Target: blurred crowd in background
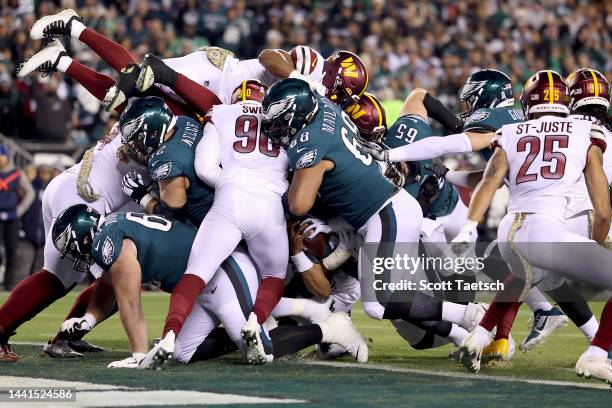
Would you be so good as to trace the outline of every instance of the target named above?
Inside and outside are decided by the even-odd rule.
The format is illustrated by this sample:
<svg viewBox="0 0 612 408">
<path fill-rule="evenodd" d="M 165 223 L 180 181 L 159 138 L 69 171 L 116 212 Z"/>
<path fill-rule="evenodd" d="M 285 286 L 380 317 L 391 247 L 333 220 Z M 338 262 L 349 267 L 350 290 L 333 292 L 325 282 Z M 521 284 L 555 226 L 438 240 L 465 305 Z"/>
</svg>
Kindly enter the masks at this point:
<svg viewBox="0 0 612 408">
<path fill-rule="evenodd" d="M 457 112 L 463 110 L 456 98 L 467 75 L 478 68 L 497 68 L 512 76 L 517 97 L 525 80 L 538 69 L 551 68 L 565 75 L 580 67 L 594 67 L 610 78 L 612 71 L 612 2 L 579 0 L 500 0 L 496 1 L 460 0 L 342 0 L 123 0 L 58 0 L 54 1 L 0 0 L 0 133 L 12 139 L 87 145 L 102 138 L 112 119 L 97 100 L 78 84 L 58 73 L 44 79 L 34 74 L 20 81 L 14 75 L 20 63 L 40 48 L 40 42 L 30 40 L 28 33 L 36 18 L 68 8 L 75 8 L 87 26 L 121 43 L 140 60 L 147 51 L 165 57 L 175 57 L 195 51 L 202 46 L 215 45 L 231 50 L 240 58 L 255 58 L 264 48 L 290 48 L 303 44 L 312 46 L 326 57 L 338 49 L 346 49 L 360 54 L 370 72 L 370 90 L 383 100 L 403 99 L 415 87 L 424 87 Z M 22 222 L 19 256 L 28 255 L 24 264 L 39 262 L 40 236 L 31 232 L 43 224 L 39 214 L 41 193 L 52 175 L 62 169 L 42 165 L 23 170 L 34 186 L 36 198 L 31 206 L 34 216 Z M 64 40 L 67 50 L 80 61 L 112 76 L 114 72 L 82 43 Z M 456 168 L 471 168 L 480 164 L 467 157 L 451 164 Z M 489 229 L 494 231 L 498 217 L 490 214 Z M 12 279 L 4 284 L 7 289 L 14 284 Z M 0 220 L 0 227 L 4 232 L 6 223 Z M 503 204 L 498 212 L 503 215 Z"/>
</svg>

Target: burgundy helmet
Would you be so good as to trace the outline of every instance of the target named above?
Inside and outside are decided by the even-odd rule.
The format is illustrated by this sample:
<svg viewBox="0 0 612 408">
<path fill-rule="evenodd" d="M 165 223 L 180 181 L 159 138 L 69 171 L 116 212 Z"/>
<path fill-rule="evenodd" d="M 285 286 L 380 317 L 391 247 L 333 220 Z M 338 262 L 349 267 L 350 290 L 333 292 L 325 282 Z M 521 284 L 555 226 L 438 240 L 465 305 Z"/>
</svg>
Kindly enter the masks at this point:
<svg viewBox="0 0 612 408">
<path fill-rule="evenodd" d="M 245 80 L 233 91 L 231 99 L 232 104 L 243 101 L 251 100 L 253 101 L 262 102 L 266 91 L 268 87 L 264 84 L 258 80 L 254 79 L 248 79 L 250 80 Z"/>
<path fill-rule="evenodd" d="M 601 105 L 607 110 L 610 105 L 610 85 L 606 77 L 596 70 L 587 68 L 582 68 L 571 73 L 566 79 L 569 89 L 569 109 L 573 111 L 578 108 L 587 105 Z"/>
<path fill-rule="evenodd" d="M 367 88 L 368 82 L 368 72 L 362 60 L 355 54 L 348 51 L 338 51 L 326 60 L 323 67 L 323 75 L 322 84 L 327 88 L 327 92 L 326 96 L 331 100 L 344 108 L 358 101 Z"/>
<path fill-rule="evenodd" d="M 550 70 L 542 70 L 534 74 L 525 84 L 520 98 L 524 113 L 527 119 L 532 119 L 534 114 L 544 113 L 545 114 L 561 114 L 565 115 L 569 114 L 568 101 L 569 103 L 569 90 L 567 84 L 562 76 L 557 72 Z"/>
<path fill-rule="evenodd" d="M 361 96 L 358 102 L 344 109 L 358 129 L 361 136 L 368 141 L 380 141 L 386 131 L 386 116 L 384 108 L 378 99 L 370 93 L 366 92 Z"/>
</svg>

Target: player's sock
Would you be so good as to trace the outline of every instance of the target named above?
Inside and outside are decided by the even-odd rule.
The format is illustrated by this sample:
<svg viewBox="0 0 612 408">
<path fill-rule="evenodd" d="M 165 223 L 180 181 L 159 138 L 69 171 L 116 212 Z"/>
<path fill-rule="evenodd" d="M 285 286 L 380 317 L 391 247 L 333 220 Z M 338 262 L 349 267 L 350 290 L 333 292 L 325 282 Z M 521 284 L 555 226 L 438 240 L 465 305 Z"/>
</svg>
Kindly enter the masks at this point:
<svg viewBox="0 0 612 408">
<path fill-rule="evenodd" d="M 391 296 L 385 307 L 383 319 L 399 319 L 412 322 L 417 321 L 435 321 L 446 320 L 442 318 L 443 312 L 443 302 L 438 299 L 419 292 L 409 291 L 396 291 Z M 457 305 L 461 307 L 465 309 L 465 305 Z"/>
<path fill-rule="evenodd" d="M 89 28 L 83 28 L 77 38 L 87 45 L 98 55 L 115 70 L 119 72 L 129 64 L 132 63 L 137 63 L 129 51 L 119 44 Z M 80 26 L 74 22 L 73 22 L 70 35 L 74 37 L 78 31 Z"/>
<path fill-rule="evenodd" d="M 588 341 L 591 342 L 595 336 L 596 333 L 599 327 L 599 323 L 594 315 L 588 321 L 581 326 L 578 327 L 580 331 L 584 334 Z"/>
<path fill-rule="evenodd" d="M 510 274 L 504 282 L 504 290 L 497 292 L 492 302 L 486 312 L 480 323 L 481 326 L 490 332 L 499 323 L 503 322 L 504 317 L 509 310 L 516 307 L 516 305 L 524 287 L 524 282 Z"/>
<path fill-rule="evenodd" d="M 329 306 L 329 302 L 319 302 L 311 299 L 295 298 L 290 298 L 282 297 L 277 305 L 272 312 L 273 317 L 285 317 L 287 316 L 302 317 L 312 322 L 316 322 L 324 320 L 328 317 L 331 312 Z"/>
<path fill-rule="evenodd" d="M 484 327 L 480 324 L 474 330 L 475 335 L 479 336 L 481 340 L 481 343 L 485 344 L 488 343 L 489 338 L 491 330 L 488 329 Z"/>
<path fill-rule="evenodd" d="M 460 346 L 463 341 L 469 334 L 469 332 L 465 329 L 461 327 L 456 324 L 452 324 L 451 330 L 450 331 L 447 337 L 451 341 L 457 346 Z"/>
<path fill-rule="evenodd" d="M 606 356 L 612 345 L 612 299 L 609 299 L 602 311 L 600 324 L 595 336 L 590 345 L 598 347 L 606 352 Z"/>
<path fill-rule="evenodd" d="M 212 106 L 217 104 L 221 104 L 221 102 L 217 96 L 208 89 L 198 84 L 185 76 L 179 73 L 174 88 L 175 92 L 182 98 L 197 112 L 203 115 L 205 115 Z"/>
<path fill-rule="evenodd" d="M 80 36 L 87 27 L 80 21 L 75 19 L 70 24 L 70 35 L 72 38 L 79 39 Z"/>
<path fill-rule="evenodd" d="M 58 277 L 43 269 L 30 276 L 23 280 L 13 289 L 8 298 L 0 308 L 0 343 L 7 342 L 11 334 L 22 324 L 31 319 L 55 301 L 63 296 L 68 292 Z"/>
<path fill-rule="evenodd" d="M 78 82 L 93 95 L 99 100 L 103 101 L 108 89 L 114 85 L 115 81 L 112 77 L 106 75 L 98 72 L 84 65 L 73 59 L 71 59 L 69 66 L 66 68 L 65 73 Z M 124 105 L 123 105 L 116 109 L 117 112 L 121 112 Z"/>
<path fill-rule="evenodd" d="M 532 287 L 529 291 L 527 296 L 523 302 L 534 312 L 538 310 L 544 311 L 548 311 L 552 310 L 553 306 L 536 287 Z"/>
<path fill-rule="evenodd" d="M 275 358 L 295 353 L 309 346 L 317 344 L 322 342 L 323 336 L 320 326 L 312 323 L 311 325 L 295 326 L 281 326 L 274 329 L 269 333 L 273 343 L 273 354 Z"/>
<path fill-rule="evenodd" d="M 208 335 L 203 343 L 199 345 L 189 361 L 191 363 L 198 361 L 203 361 L 213 359 L 230 353 L 234 351 L 238 350 L 238 346 L 234 343 L 227 333 L 225 329 L 221 327 L 217 327 Z"/>
<path fill-rule="evenodd" d="M 516 318 L 517 313 L 520 307 L 520 303 L 516 302 L 517 303 L 510 303 L 511 306 L 506 312 L 503 316 L 501 321 L 497 325 L 497 329 L 495 337 L 495 340 L 502 339 L 508 339 L 511 330 L 514 322 Z"/>
<path fill-rule="evenodd" d="M 61 56 L 57 64 L 57 69 L 59 72 L 66 73 L 70 65 L 73 61 L 73 58 L 67 55 L 62 55 L 64 56 Z"/>
<path fill-rule="evenodd" d="M 282 295 L 284 288 L 284 280 L 276 277 L 264 277 L 261 282 L 257 292 L 256 300 L 253 307 L 253 312 L 256 316 L 259 324 L 263 324 L 279 301 Z"/>
<path fill-rule="evenodd" d="M 559 306 L 562 310 L 577 327 L 580 327 L 588 323 L 589 321 L 593 320 L 597 326 L 597 321 L 584 297 L 580 293 L 573 289 L 569 283 L 565 282 L 559 287 L 547 292 L 550 296 Z"/>
<path fill-rule="evenodd" d="M 467 310 L 467 305 L 460 304 L 449 302 L 443 302 L 442 307 L 442 320 L 449 322 L 458 324 L 462 321 L 465 314 L 466 308 Z"/>
<path fill-rule="evenodd" d="M 190 313 L 199 294 L 205 286 L 205 282 L 199 277 L 193 274 L 184 274 L 174 288 L 171 295 L 169 309 L 164 326 L 162 338 L 171 330 L 178 336 L 185 320 Z"/>
<path fill-rule="evenodd" d="M 463 122 L 440 102 L 439 100 L 428 93 L 426 93 L 423 99 L 423 104 L 427 112 L 428 116 L 442 124 L 445 128 L 454 132 L 460 132 L 463 126 Z"/>
<path fill-rule="evenodd" d="M 92 283 L 79 294 L 75 300 L 71 309 L 65 318 L 65 320 L 75 317 L 79 317 L 83 316 L 86 312 L 90 301 L 95 290 L 98 284 L 98 279 Z"/>
</svg>

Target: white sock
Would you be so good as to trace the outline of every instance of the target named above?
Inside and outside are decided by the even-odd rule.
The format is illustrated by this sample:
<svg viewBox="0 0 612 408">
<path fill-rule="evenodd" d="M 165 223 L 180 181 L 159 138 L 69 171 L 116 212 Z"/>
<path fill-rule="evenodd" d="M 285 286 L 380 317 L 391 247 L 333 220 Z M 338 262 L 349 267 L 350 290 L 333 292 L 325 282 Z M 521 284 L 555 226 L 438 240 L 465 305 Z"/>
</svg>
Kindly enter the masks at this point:
<svg viewBox="0 0 612 408">
<path fill-rule="evenodd" d="M 453 342 L 456 346 L 460 346 L 463 341 L 469 334 L 469 332 L 456 324 L 453 324 L 450 332 L 448 336 L 447 336 L 449 340 Z"/>
<path fill-rule="evenodd" d="M 83 31 L 87 28 L 83 23 L 77 20 L 73 20 L 70 25 L 71 26 L 71 30 L 70 34 L 72 38 L 74 38 L 78 39 Z"/>
<path fill-rule="evenodd" d="M 609 352 L 597 346 L 590 345 L 584 354 L 589 356 L 596 357 L 607 357 Z"/>
<path fill-rule="evenodd" d="M 487 344 L 490 337 L 490 332 L 483 327 L 479 325 L 478 325 L 474 331 L 473 333 L 481 338 L 482 342 Z"/>
<path fill-rule="evenodd" d="M 70 57 L 65 55 L 63 55 L 60 59 L 58 63 L 57 68 L 59 72 L 65 73 L 72 62 L 74 60 Z"/>
<path fill-rule="evenodd" d="M 589 342 L 591 342 L 595 336 L 596 333 L 599 327 L 599 324 L 595 316 L 592 316 L 586 323 L 579 327 L 579 328 L 583 333 Z"/>
<path fill-rule="evenodd" d="M 445 301 L 442 305 L 442 316 L 441 320 L 457 324 L 461 323 L 465 314 L 468 305 L 464 305 Z"/>
<path fill-rule="evenodd" d="M 550 311 L 553 307 L 552 305 L 537 288 L 533 287 L 529 291 L 524 303 L 526 303 L 530 309 L 534 312 L 538 310 L 546 311 Z"/>
<path fill-rule="evenodd" d="M 304 312 L 304 304 L 303 299 L 299 299 L 282 297 L 279 301 L 275 308 L 273 309 L 272 314 L 274 317 L 297 316 L 302 316 Z"/>
</svg>

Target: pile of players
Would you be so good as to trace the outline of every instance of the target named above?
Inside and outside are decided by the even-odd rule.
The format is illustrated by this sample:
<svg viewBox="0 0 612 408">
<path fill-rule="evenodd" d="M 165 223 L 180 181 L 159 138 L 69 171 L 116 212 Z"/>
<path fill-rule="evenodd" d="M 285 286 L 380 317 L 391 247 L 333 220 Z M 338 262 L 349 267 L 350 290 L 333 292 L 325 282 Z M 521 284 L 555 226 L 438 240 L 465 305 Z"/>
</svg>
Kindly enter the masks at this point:
<svg viewBox="0 0 612 408">
<path fill-rule="evenodd" d="M 570 319 L 582 330 L 591 344 L 576 365 L 576 373 L 612 382 L 612 367 L 606 355 L 612 344 L 612 307 L 605 306 L 600 324 L 571 283 L 577 281 L 609 289 L 612 285 L 604 267 L 612 254 L 604 247 L 611 222 L 604 154 L 605 138 L 610 131 L 608 80 L 595 70 L 581 69 L 565 79 L 553 71 L 539 71 L 526 84 L 521 97 L 524 113 L 515 110 L 510 78 L 496 70 L 481 70 L 469 76 L 459 98 L 469 107 L 460 120 L 424 89 L 414 90 L 405 101 L 398 120 L 387 129 L 384 109 L 375 96 L 367 93 L 368 72 L 360 58 L 341 50 L 326 60 L 310 47 L 299 46 L 290 51 L 266 50 L 255 60 L 240 61 L 226 50 L 209 46 L 183 57 L 163 60 L 149 53 L 140 64 L 124 48 L 83 25 L 73 9 L 37 20 L 29 34 L 35 39 L 46 39 L 47 45 L 22 65 L 19 74 L 64 72 L 122 116 L 107 138 L 88 151 L 81 162 L 55 179 L 45 191 L 43 210 L 47 237 L 44 269 L 20 283 L 0 309 L 0 361 L 18 361 L 7 342 L 17 328 L 66 293 L 90 273 L 97 278 L 76 300 L 57 336 L 45 345 L 43 352 L 55 357 L 75 357 L 101 349 L 84 341 L 83 336 L 118 310 L 129 339 L 132 355 L 108 366 L 120 368 L 159 368 L 170 358 L 185 363 L 209 359 L 240 349 L 249 363 L 261 364 L 316 344 L 324 356 L 350 353 L 360 362 L 367 362 L 368 346 L 346 314 L 359 298 L 368 317 L 389 320 L 416 350 L 451 343 L 458 345 L 462 363 L 477 372 L 483 359 L 511 359 L 515 347 L 509 331 L 522 301 L 534 311 L 533 330 L 519 347 L 528 352 Z M 365 253 L 387 258 L 401 252 L 418 257 L 419 241 L 431 257 L 444 253 L 447 241 L 459 256 L 477 240 L 476 227 L 506 176 L 510 194 L 508 213 L 500 225 L 497 251 L 487 261 L 500 264 L 494 277 L 506 283 L 489 308 L 472 302 L 415 291 L 372 290 L 371 276 L 358 276 L 357 258 L 367 272 Z M 145 282 L 172 294 L 161 339 L 149 348 L 139 292 Z M 99 73 L 70 58 L 57 36 L 81 40 L 118 72 L 117 80 Z M 481 172 L 448 172 L 438 156 L 479 151 L 490 164 Z M 529 250 L 531 242 L 585 243 L 547 257 Z M 455 271 L 437 271 L 434 277 L 420 270 L 408 278 L 418 280 L 453 280 Z M 463 204 L 454 185 L 476 187 L 469 209 Z M 388 284 L 404 279 L 403 270 L 384 269 L 381 279 Z M 437 120 L 452 135 L 433 137 L 429 119 Z M 277 325 L 276 318 L 298 319 L 301 325 Z M 558 302 L 563 312 L 546 301 L 539 288 Z"/>
</svg>

